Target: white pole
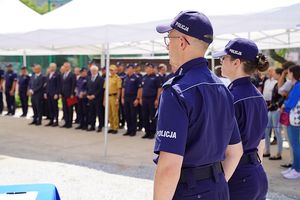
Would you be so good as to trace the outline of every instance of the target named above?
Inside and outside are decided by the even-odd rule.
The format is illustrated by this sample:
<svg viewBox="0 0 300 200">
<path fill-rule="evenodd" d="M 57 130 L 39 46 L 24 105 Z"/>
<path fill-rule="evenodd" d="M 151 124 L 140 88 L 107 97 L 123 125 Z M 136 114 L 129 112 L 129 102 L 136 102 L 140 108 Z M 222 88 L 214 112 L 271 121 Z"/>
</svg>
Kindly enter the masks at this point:
<svg viewBox="0 0 300 200">
<path fill-rule="evenodd" d="M 23 56 L 23 66 L 26 66 L 27 67 L 26 52 L 26 51 L 24 49 Z"/>
<path fill-rule="evenodd" d="M 107 44 L 106 47 L 106 75 L 105 86 L 106 84 L 105 91 L 105 118 L 104 141 L 104 155 L 106 158 L 107 154 L 107 147 L 108 129 L 108 113 L 109 95 L 109 71 L 110 61 L 109 48 L 109 44 Z"/>
</svg>

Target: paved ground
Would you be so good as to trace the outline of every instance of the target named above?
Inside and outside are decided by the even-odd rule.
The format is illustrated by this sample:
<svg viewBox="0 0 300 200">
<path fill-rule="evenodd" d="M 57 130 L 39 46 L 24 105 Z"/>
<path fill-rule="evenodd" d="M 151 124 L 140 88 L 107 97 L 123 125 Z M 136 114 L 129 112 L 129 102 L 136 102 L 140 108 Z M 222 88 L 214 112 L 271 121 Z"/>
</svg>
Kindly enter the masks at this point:
<svg viewBox="0 0 300 200">
<path fill-rule="evenodd" d="M 142 132 L 135 137 L 125 137 L 120 134 L 116 135 L 109 135 L 108 140 L 108 152 L 107 157 L 104 157 L 103 150 L 104 138 L 102 133 L 79 131 L 72 129 L 53 128 L 30 126 L 28 124 L 31 120 L 22 118 L 0 116 L 0 184 L 42 183 L 49 182 L 57 185 L 60 193 L 63 199 L 99 199 L 98 196 L 102 199 L 151 199 L 154 169 L 152 148 L 153 149 L 154 140 L 141 140 Z M 268 174 L 270 191 L 269 198 L 273 200 L 280 199 L 300 199 L 300 181 L 292 181 L 283 179 L 280 174 L 281 169 L 279 165 L 285 161 L 273 161 L 265 160 L 264 165 Z M 287 159 L 287 150 L 284 150 L 283 157 Z"/>
</svg>

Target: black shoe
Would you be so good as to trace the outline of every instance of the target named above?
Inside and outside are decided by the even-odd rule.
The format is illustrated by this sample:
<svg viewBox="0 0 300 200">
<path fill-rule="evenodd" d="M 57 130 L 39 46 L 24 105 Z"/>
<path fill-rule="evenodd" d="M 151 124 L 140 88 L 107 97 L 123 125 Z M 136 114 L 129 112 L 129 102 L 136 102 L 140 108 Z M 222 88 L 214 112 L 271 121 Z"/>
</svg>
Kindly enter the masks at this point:
<svg viewBox="0 0 300 200">
<path fill-rule="evenodd" d="M 113 133 L 114 131 L 115 130 L 112 129 L 108 130 L 108 133 Z"/>
<path fill-rule="evenodd" d="M 32 121 L 32 122 L 28 124 L 30 125 L 35 125 L 36 123 L 36 121 Z"/>
<path fill-rule="evenodd" d="M 38 126 L 42 125 L 41 122 L 38 122 L 34 125 Z"/>
<path fill-rule="evenodd" d="M 268 160 L 282 160 L 282 157 L 280 156 L 273 156 L 268 158 L 270 159 Z"/>
<path fill-rule="evenodd" d="M 146 139 L 149 138 L 149 134 L 146 133 L 142 138 L 142 139 Z"/>
<path fill-rule="evenodd" d="M 4 115 L 6 116 L 10 116 L 12 114 L 9 112 Z"/>
<path fill-rule="evenodd" d="M 142 131 L 142 128 L 137 128 L 137 131 Z"/>
<path fill-rule="evenodd" d="M 288 164 L 284 164 L 280 165 L 281 167 L 286 168 L 291 168 L 292 166 L 292 164 L 290 163 Z"/>
<path fill-rule="evenodd" d="M 67 125 L 65 128 L 70 129 L 68 128 L 72 128 L 72 125 Z"/>
<path fill-rule="evenodd" d="M 86 130 L 88 131 L 95 131 L 96 130 L 95 127 L 91 127 Z"/>
<path fill-rule="evenodd" d="M 266 154 L 263 154 L 263 157 L 270 157 L 270 153 Z"/>
<path fill-rule="evenodd" d="M 60 128 L 66 128 L 67 126 L 65 123 L 62 127 L 61 125 Z"/>
<path fill-rule="evenodd" d="M 127 136 L 131 135 L 131 133 L 127 131 L 127 132 L 123 134 L 123 136 Z"/>
<path fill-rule="evenodd" d="M 46 127 L 54 125 L 52 124 L 54 123 L 50 121 L 49 123 L 45 125 Z"/>
<path fill-rule="evenodd" d="M 274 140 L 269 144 L 273 145 L 277 145 L 277 140 Z"/>
<path fill-rule="evenodd" d="M 117 134 L 118 132 L 118 130 L 112 130 L 114 131 L 110 133 L 114 134 Z"/>
<path fill-rule="evenodd" d="M 148 136 L 148 139 L 154 139 L 156 137 L 154 136 L 156 135 L 152 134 Z"/>
<path fill-rule="evenodd" d="M 121 129 L 124 129 L 124 125 L 122 125 L 118 127 Z"/>
<path fill-rule="evenodd" d="M 80 130 L 84 128 L 81 126 L 79 126 L 74 129 L 79 130 Z"/>
<path fill-rule="evenodd" d="M 102 132 L 102 128 L 98 128 L 97 131 L 98 132 Z"/>
<path fill-rule="evenodd" d="M 134 132 L 129 135 L 129 136 L 133 137 L 136 136 L 136 132 Z"/>
<path fill-rule="evenodd" d="M 56 122 L 52 124 L 52 127 L 57 127 L 58 126 L 58 122 Z"/>
<path fill-rule="evenodd" d="M 27 115 L 26 114 L 22 114 L 22 115 L 19 116 L 21 117 L 26 117 Z"/>
</svg>

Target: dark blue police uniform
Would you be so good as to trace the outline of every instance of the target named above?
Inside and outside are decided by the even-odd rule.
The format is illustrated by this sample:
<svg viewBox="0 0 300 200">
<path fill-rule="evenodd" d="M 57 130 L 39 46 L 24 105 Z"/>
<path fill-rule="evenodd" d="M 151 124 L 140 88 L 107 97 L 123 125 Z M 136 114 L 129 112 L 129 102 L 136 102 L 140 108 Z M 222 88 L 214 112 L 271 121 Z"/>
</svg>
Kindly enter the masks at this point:
<svg viewBox="0 0 300 200">
<path fill-rule="evenodd" d="M 137 130 L 140 131 L 142 130 L 143 126 L 143 116 L 142 107 L 139 103 L 137 107 Z M 141 81 L 143 77 L 144 76 L 140 73 L 135 73 L 138 77 Z"/>
<path fill-rule="evenodd" d="M 208 68 L 206 59 L 202 58 L 196 58 L 182 65 L 176 72 L 174 76 L 163 85 L 163 91 L 160 98 L 160 102 L 157 114 L 158 119 L 155 145 L 154 152 L 159 155 L 161 151 L 167 152 L 183 156 L 183 161 L 180 179 L 173 199 L 229 199 L 228 186 L 224 176 L 220 162 L 225 159 L 225 150 L 229 144 L 236 144 L 240 142 L 240 137 L 234 113 L 233 100 L 232 96 L 228 90 L 224 85 Z M 155 162 L 159 160 L 158 156 Z"/>
<path fill-rule="evenodd" d="M 120 128 L 123 128 L 125 124 L 126 117 L 125 116 L 125 109 L 121 102 L 121 98 L 120 96 L 119 112 L 119 118 Z M 124 81 L 124 80 L 126 76 L 126 73 L 125 72 L 121 72 L 116 74 L 121 78 L 122 82 L 122 86 Z"/>
<path fill-rule="evenodd" d="M 154 138 L 154 137 L 156 130 L 156 122 L 155 115 L 156 111 L 155 106 L 154 104 L 157 97 L 157 92 L 159 88 L 161 88 L 162 84 L 159 75 L 153 73 L 153 74 L 148 75 L 147 73 L 142 79 L 142 84 L 141 82 L 142 88 L 142 103 L 143 121 L 143 125 L 145 129 L 146 135 L 142 138 L 150 138 L 150 139 Z"/>
<path fill-rule="evenodd" d="M 7 114 L 11 114 L 14 115 L 15 113 L 16 106 L 15 97 L 15 93 L 12 95 L 10 95 L 10 92 L 13 86 L 13 83 L 17 81 L 17 74 L 12 71 L 7 71 L 7 73 L 5 75 L 5 90 L 6 100 L 8 112 Z"/>
<path fill-rule="evenodd" d="M 30 76 L 28 75 L 20 75 L 18 80 L 19 90 L 19 94 L 22 108 L 22 112 L 23 112 L 21 116 L 26 116 L 28 111 L 28 96 L 27 94 L 29 86 L 30 78 Z"/>
<path fill-rule="evenodd" d="M 137 125 L 137 106 L 134 105 L 134 101 L 137 99 L 138 89 L 141 88 L 141 81 L 139 77 L 135 74 L 131 75 L 132 76 L 126 75 L 126 76 L 123 81 L 124 97 L 124 108 L 128 131 L 127 129 L 127 135 L 133 136 L 136 135 Z"/>
<path fill-rule="evenodd" d="M 47 96 L 48 103 L 49 109 L 49 116 L 50 120 L 49 125 L 57 126 L 58 124 L 59 111 L 58 106 L 58 99 L 59 98 L 55 99 L 54 98 L 55 95 L 59 96 L 60 92 L 61 84 L 61 75 L 57 72 L 52 73 L 54 74 L 49 74 L 47 78 L 46 92 Z"/>
<path fill-rule="evenodd" d="M 77 81 L 77 90 L 76 94 L 78 98 L 78 113 L 80 113 L 80 119 L 79 123 L 80 125 L 75 129 L 86 129 L 88 126 L 88 100 L 86 96 L 87 90 L 87 85 L 88 79 L 87 77 L 83 77 L 81 76 Z M 82 94 L 82 96 L 79 95 Z"/>
<path fill-rule="evenodd" d="M 265 138 L 265 130 L 268 124 L 267 107 L 266 103 L 263 97 L 256 87 L 251 82 L 251 76 L 244 76 L 233 81 L 228 87 L 234 97 L 234 104 L 236 120 L 237 120 L 243 146 L 243 155 L 233 175 L 229 181 L 230 198 L 233 200 L 262 200 L 266 199 L 268 187 L 268 181 L 257 152 L 259 144 Z M 224 50 L 213 54 L 212 57 L 220 57 L 228 55 L 234 58 L 253 62 L 254 63 L 258 63 L 258 47 L 253 41 L 242 38 L 237 38 L 232 40 L 226 45 Z"/>
<path fill-rule="evenodd" d="M 4 70 L 0 69 L 0 114 L 2 114 L 3 110 L 3 86 L 4 74 Z"/>
<path fill-rule="evenodd" d="M 234 81 L 229 85 L 229 89 L 234 97 L 235 114 L 238 123 L 242 141 L 244 153 L 236 170 L 229 181 L 230 196 L 232 200 L 244 199 L 245 200 L 261 200 L 266 199 L 266 196 L 268 188 L 268 183 L 266 174 L 258 158 L 257 151 L 257 147 L 261 141 L 265 136 L 264 132 L 267 126 L 268 121 L 267 112 L 267 107 L 264 98 L 251 82 L 250 77 L 244 77 Z"/>
</svg>

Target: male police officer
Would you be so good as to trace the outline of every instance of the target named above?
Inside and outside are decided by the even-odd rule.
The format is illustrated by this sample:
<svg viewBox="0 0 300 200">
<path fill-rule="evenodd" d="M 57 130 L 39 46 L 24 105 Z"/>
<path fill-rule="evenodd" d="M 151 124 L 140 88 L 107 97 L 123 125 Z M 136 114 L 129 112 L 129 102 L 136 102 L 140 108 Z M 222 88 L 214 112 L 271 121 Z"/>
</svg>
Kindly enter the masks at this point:
<svg viewBox="0 0 300 200">
<path fill-rule="evenodd" d="M 117 62 L 116 65 L 118 69 L 118 71 L 117 75 L 121 78 L 122 82 L 122 86 L 124 81 L 124 80 L 126 76 L 125 69 L 125 67 L 123 63 L 119 62 Z M 122 103 L 119 107 L 119 114 L 120 128 L 124 128 L 125 122 L 125 109 L 123 104 Z M 120 102 L 121 104 L 121 100 L 120 98 Z"/>
<path fill-rule="evenodd" d="M 29 124 L 31 125 L 35 124 L 37 126 L 41 125 L 43 110 L 42 103 L 44 91 L 45 78 L 41 73 L 41 67 L 39 64 L 35 64 L 37 65 L 34 65 L 34 76 L 30 77 L 32 78 L 30 87 L 29 94 L 31 97 L 32 102 L 32 106 L 34 113 L 33 121 Z"/>
<path fill-rule="evenodd" d="M 226 148 L 227 149 L 226 156 L 230 157 L 231 162 L 223 163 L 223 165 L 227 181 L 233 172 L 240 158 L 242 151 L 238 129 L 234 114 L 233 99 L 228 90 L 217 77 L 213 75 L 207 66 L 207 60 L 203 57 L 209 45 L 213 39 L 213 32 L 211 24 L 206 16 L 201 13 L 193 11 L 186 11 L 179 14 L 170 25 L 156 27 L 159 33 L 168 33 L 168 36 L 164 38 L 169 51 L 170 63 L 176 70 L 175 76 L 164 84 L 159 106 L 158 111 L 157 132 L 154 152 L 159 155 L 156 160 L 158 166 L 156 172 L 154 186 L 154 200 L 167 199 L 229 199 L 228 192 L 228 186 L 222 170 L 221 161 L 224 160 Z M 237 152 L 236 155 L 231 152 Z"/>
<path fill-rule="evenodd" d="M 137 92 L 140 90 L 141 86 L 140 78 L 136 75 L 135 76 L 133 66 L 134 65 L 130 64 L 127 67 L 127 74 L 124 79 L 123 81 L 122 92 L 122 105 L 124 105 L 125 115 L 126 120 L 127 124 L 127 132 L 123 135 L 126 136 L 134 136 L 136 135 L 137 123 L 137 107 L 139 103 L 140 97 L 141 92 Z"/>
<path fill-rule="evenodd" d="M 158 74 L 155 74 L 153 69 L 153 65 L 149 63 L 146 63 L 146 74 L 142 79 L 142 98 L 141 102 L 143 115 L 143 123 L 145 130 L 146 134 L 142 137 L 143 139 L 147 138 L 149 139 L 153 139 L 155 135 L 156 128 L 156 124 L 155 113 L 157 108 L 162 85 L 161 80 Z"/>
<path fill-rule="evenodd" d="M 26 66 L 23 66 L 21 69 L 21 73 L 18 79 L 19 96 L 20 98 L 22 109 L 23 114 L 19 117 L 25 117 L 27 116 L 28 106 L 28 91 L 30 79 L 30 77 L 27 72 Z"/>
<path fill-rule="evenodd" d="M 80 125 L 74 129 L 82 129 L 84 130 L 88 128 L 88 108 L 87 89 L 87 84 L 88 80 L 87 75 L 87 68 L 82 68 L 80 71 L 80 77 L 77 81 L 76 95 L 78 99 L 78 113 L 80 113 L 80 119 L 79 123 Z"/>
<path fill-rule="evenodd" d="M 46 92 L 44 96 L 48 101 L 49 108 L 50 122 L 45 126 L 54 126 L 52 127 L 58 126 L 58 114 L 59 116 L 58 102 L 61 85 L 61 77 L 59 73 L 57 71 L 56 73 L 57 66 L 55 63 L 51 63 L 49 66 L 49 73 L 47 77 L 47 79 Z"/>
<path fill-rule="evenodd" d="M 5 76 L 5 91 L 7 106 L 8 111 L 6 115 L 14 115 L 15 113 L 16 105 L 15 98 L 15 94 L 17 79 L 17 75 L 13 70 L 13 66 L 10 64 L 6 65 L 7 69 Z"/>
</svg>

